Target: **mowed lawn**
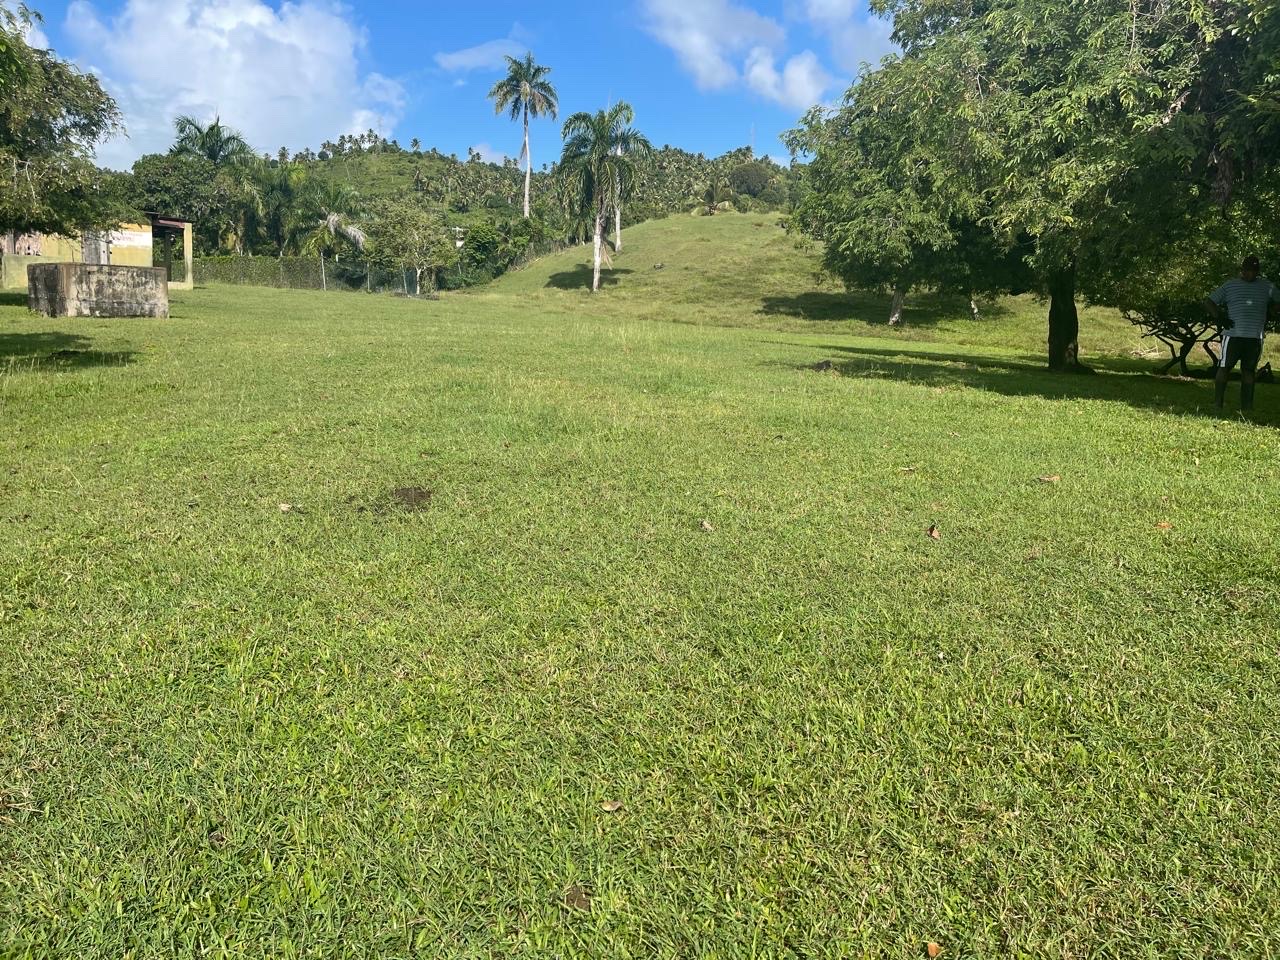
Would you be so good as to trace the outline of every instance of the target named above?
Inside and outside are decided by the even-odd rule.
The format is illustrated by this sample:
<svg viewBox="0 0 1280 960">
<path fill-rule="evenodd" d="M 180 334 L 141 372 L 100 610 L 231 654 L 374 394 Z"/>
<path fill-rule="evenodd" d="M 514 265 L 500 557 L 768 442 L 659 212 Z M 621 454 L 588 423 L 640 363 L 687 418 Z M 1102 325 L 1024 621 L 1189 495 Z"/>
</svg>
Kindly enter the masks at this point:
<svg viewBox="0 0 1280 960">
<path fill-rule="evenodd" d="M 932 941 L 949 957 L 1261 957 L 1275 954 L 1280 907 L 1280 640 L 1280 387 L 1261 385 L 1255 422 L 1205 416 L 1210 384 L 1151 377 L 1129 325 L 1102 310 L 1086 312 L 1082 342 L 1102 371 L 1090 378 L 1042 373 L 1043 305 L 1014 299 L 971 321 L 962 302 L 916 299 L 903 332 L 881 325 L 887 302 L 818 285 L 813 262 L 769 217 L 670 220 L 630 229 L 605 293 L 583 293 L 581 250 L 547 259 L 484 290 L 434 301 L 222 287 L 177 296 L 170 320 L 47 319 L 9 298 L 0 314 L 0 957 L 922 957 Z"/>
</svg>

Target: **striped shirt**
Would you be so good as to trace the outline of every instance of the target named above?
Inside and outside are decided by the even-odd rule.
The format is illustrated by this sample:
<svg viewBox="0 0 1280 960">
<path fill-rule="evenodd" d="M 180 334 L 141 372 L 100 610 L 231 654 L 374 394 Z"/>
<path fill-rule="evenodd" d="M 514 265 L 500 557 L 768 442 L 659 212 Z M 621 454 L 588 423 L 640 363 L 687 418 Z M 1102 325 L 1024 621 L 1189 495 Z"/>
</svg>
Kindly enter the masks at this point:
<svg viewBox="0 0 1280 960">
<path fill-rule="evenodd" d="M 1265 334 L 1269 304 L 1280 303 L 1280 293 L 1270 280 L 1262 277 L 1249 281 L 1236 277 L 1227 281 L 1208 296 L 1211 301 L 1221 307 L 1225 307 L 1232 327 L 1224 332 L 1224 336 L 1262 338 Z"/>
</svg>

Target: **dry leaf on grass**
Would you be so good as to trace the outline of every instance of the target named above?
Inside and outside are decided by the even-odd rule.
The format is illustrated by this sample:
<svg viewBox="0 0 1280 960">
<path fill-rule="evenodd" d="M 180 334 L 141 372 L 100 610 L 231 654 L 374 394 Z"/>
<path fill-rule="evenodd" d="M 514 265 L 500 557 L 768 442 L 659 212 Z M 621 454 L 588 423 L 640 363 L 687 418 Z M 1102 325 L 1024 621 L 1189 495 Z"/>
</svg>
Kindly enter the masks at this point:
<svg viewBox="0 0 1280 960">
<path fill-rule="evenodd" d="M 293 505 L 286 503 L 280 503 L 279 508 L 280 512 L 289 512 L 293 510 Z"/>
<path fill-rule="evenodd" d="M 904 473 L 913 473 L 917 471 L 917 467 L 913 466 L 905 466 L 899 468 L 899 472 Z"/>
<path fill-rule="evenodd" d="M 566 889 L 563 895 L 563 904 L 569 908 L 581 910 L 590 910 L 591 904 L 591 897 L 587 888 L 579 884 L 575 884 Z"/>
<path fill-rule="evenodd" d="M 1038 480 L 1043 483 L 1050 484 L 1055 484 L 1061 481 L 1060 475 L 1054 474 L 1052 475 L 1042 475 L 1038 477 Z"/>
<path fill-rule="evenodd" d="M 1171 530 L 1173 527 L 1172 523 L 1167 521 L 1162 521 L 1156 524 L 1157 529 L 1164 530 Z"/>
<path fill-rule="evenodd" d="M 941 946 L 938 943 L 930 941 L 927 946 L 927 953 L 930 958 L 938 958 L 942 952 Z"/>
<path fill-rule="evenodd" d="M 941 540 L 941 534 L 936 524 L 931 524 L 926 533 L 927 536 L 934 540 Z"/>
<path fill-rule="evenodd" d="M 601 810 L 610 813 L 615 813 L 621 810 L 625 804 L 620 800 L 610 800 L 601 803 L 600 806 Z"/>
<path fill-rule="evenodd" d="M 713 525 L 707 520 L 703 519 L 700 525 L 702 530 L 707 532 L 711 532 L 715 529 Z"/>
</svg>

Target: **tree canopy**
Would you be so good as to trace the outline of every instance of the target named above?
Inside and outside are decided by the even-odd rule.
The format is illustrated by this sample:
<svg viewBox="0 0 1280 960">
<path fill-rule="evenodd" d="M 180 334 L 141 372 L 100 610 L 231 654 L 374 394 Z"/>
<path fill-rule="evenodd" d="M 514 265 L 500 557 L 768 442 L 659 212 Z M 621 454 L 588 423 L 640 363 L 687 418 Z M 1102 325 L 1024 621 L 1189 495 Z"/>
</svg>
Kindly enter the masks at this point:
<svg viewBox="0 0 1280 960">
<path fill-rule="evenodd" d="M 876 0 L 876 9 L 892 18 L 901 53 L 858 79 L 833 117 L 810 116 L 793 141 L 814 153 L 813 199 L 799 225 L 827 244 L 829 262 L 866 254 L 875 244 L 852 236 L 854 218 L 865 217 L 884 242 L 883 273 L 906 270 L 921 256 L 954 247 L 958 230 L 980 225 L 1008 249 L 1025 237 L 1039 287 L 1050 296 L 1048 354 L 1051 368 L 1078 367 L 1077 292 L 1090 294 L 1105 271 L 1164 242 L 1175 242 L 1205 216 L 1219 215 L 1232 196 L 1269 181 L 1275 157 L 1277 32 L 1265 15 L 1274 0 L 1179 4 L 1148 0 Z"/>
<path fill-rule="evenodd" d="M 57 58 L 51 51 L 32 48 L 25 40 L 25 29 L 32 23 L 32 14 L 22 5 L 12 9 L 0 4 L 0 231 L 35 232 L 70 234 L 84 227 L 105 225 L 116 216 L 110 192 L 104 189 L 104 178 L 93 162 L 94 147 L 121 128 L 119 112 L 96 78 Z"/>
<path fill-rule="evenodd" d="M 254 152 L 240 132 L 221 123 L 220 117 L 215 116 L 213 121 L 203 124 L 191 116 L 181 115 L 174 120 L 176 139 L 172 149 L 174 153 L 204 158 L 217 169 L 237 164 L 244 164 L 256 159 Z"/>
</svg>

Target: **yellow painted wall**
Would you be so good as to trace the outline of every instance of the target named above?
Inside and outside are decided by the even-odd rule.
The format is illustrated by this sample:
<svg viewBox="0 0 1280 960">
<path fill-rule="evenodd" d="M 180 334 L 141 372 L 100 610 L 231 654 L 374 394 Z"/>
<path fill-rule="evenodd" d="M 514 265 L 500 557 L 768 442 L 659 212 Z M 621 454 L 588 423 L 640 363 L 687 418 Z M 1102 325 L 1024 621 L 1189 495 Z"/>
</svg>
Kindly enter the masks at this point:
<svg viewBox="0 0 1280 960">
<path fill-rule="evenodd" d="M 126 224 L 111 234 L 110 260 L 113 265 L 144 266 L 153 266 L 153 254 L 152 231 L 150 225 Z"/>
<path fill-rule="evenodd" d="M 38 256 L 7 254 L 0 257 L 0 289 L 9 289 L 26 290 L 28 286 L 27 266 L 36 263 L 59 262 L 57 258 Z"/>
<path fill-rule="evenodd" d="M 33 263 L 56 262 L 81 262 L 83 258 L 83 242 L 80 236 L 72 238 L 54 235 L 40 235 L 39 240 L 40 255 L 0 255 L 0 289 L 27 289 L 26 267 Z M 125 224 L 111 233 L 110 262 L 114 265 L 153 267 L 152 232 L 150 224 Z"/>
</svg>

